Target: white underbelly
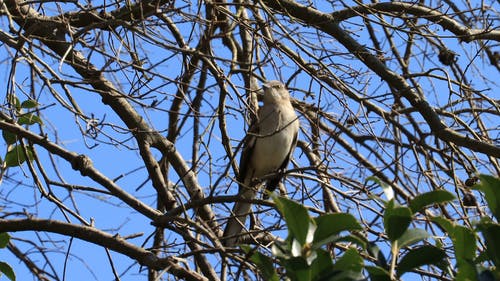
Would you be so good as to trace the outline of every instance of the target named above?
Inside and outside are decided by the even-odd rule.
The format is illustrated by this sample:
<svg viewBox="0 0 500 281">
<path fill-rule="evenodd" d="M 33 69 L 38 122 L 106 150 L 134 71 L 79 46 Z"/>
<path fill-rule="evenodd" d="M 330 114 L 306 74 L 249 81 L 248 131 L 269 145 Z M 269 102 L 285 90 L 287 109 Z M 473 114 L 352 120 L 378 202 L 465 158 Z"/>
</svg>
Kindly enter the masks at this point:
<svg viewBox="0 0 500 281">
<path fill-rule="evenodd" d="M 293 139 L 293 131 L 292 126 L 288 126 L 281 131 L 265 137 L 259 137 L 256 142 L 252 159 L 255 169 L 254 177 L 257 178 L 273 172 L 278 169 L 289 154 Z"/>
</svg>

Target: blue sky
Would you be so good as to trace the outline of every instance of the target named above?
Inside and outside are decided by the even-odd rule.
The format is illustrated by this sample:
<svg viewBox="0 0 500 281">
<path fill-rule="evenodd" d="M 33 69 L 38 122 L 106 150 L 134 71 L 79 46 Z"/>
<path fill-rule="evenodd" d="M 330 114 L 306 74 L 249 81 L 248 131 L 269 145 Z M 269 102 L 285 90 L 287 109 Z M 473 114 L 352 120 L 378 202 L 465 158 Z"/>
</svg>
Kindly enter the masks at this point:
<svg viewBox="0 0 500 281">
<path fill-rule="evenodd" d="M 102 104 L 100 96 L 84 87 L 66 86 L 86 117 L 94 116 L 100 125 L 97 139 L 81 136 L 87 127 L 86 121 L 62 108 L 45 87 L 36 81 L 34 89 L 30 89 L 30 73 L 25 61 L 19 60 L 16 65 L 14 90 L 19 99 L 25 100 L 27 92 L 37 99 L 43 109 L 40 113 L 44 123 L 42 130 L 55 142 L 69 150 L 89 156 L 97 169 L 110 178 L 118 178 L 117 184 L 149 205 L 155 206 L 155 192 L 147 178 L 136 144 L 124 128 L 123 122 L 106 106 Z M 166 134 L 169 107 L 178 88 L 176 84 L 185 67 L 182 56 L 178 55 L 174 39 L 165 27 L 156 29 L 140 26 L 154 36 L 133 36 L 119 28 L 112 34 L 107 33 L 98 40 L 92 40 L 96 35 L 90 32 L 84 40 L 106 44 L 105 51 L 120 57 L 121 63 L 112 62 L 107 68 L 113 71 L 104 75 L 129 96 L 142 94 L 140 103 L 132 103 L 154 129 Z M 265 63 L 262 68 L 268 80 L 276 79 L 286 81 L 292 77 L 289 87 L 294 98 L 318 106 L 342 123 L 355 115 L 360 121 L 351 129 L 361 135 L 393 136 L 389 124 L 342 93 L 312 79 L 291 59 L 282 52 L 262 45 L 259 54 Z M 330 75 L 336 75 L 360 96 L 385 109 L 390 102 L 385 103 L 383 96 L 391 94 L 385 82 L 369 71 L 331 37 L 322 34 L 320 42 L 314 29 L 295 23 L 281 27 L 275 26 L 275 38 L 313 64 L 323 63 L 328 69 Z M 124 236 L 144 232 L 141 237 L 130 240 L 137 245 L 150 244 L 147 238 L 153 231 L 149 221 L 126 206 L 117 199 L 107 195 L 73 191 L 70 198 L 66 189 L 52 186 L 52 191 L 67 205 L 79 211 L 84 219 L 94 221 L 97 228 Z M 222 146 L 216 113 L 220 90 L 209 72 L 200 115 L 202 136 L 200 141 L 198 179 L 208 193 L 228 163 Z M 351 196 L 376 209 L 357 213 L 355 201 L 337 194 L 342 209 L 368 221 L 372 220 L 381 209 L 365 194 L 339 179 L 343 177 L 360 184 L 373 173 L 361 167 L 349 153 L 326 135 L 322 135 L 322 149 L 333 154 L 327 159 L 330 170 L 336 177 L 332 182 L 337 190 Z M 63 214 L 45 199 L 41 199 L 27 168 L 10 168 L 5 175 L 0 189 L 2 212 L 12 212 L 24 209 L 38 217 L 64 220 Z M 483 56 L 476 56 L 481 49 L 476 43 L 458 43 L 456 38 L 441 38 L 445 45 L 459 54 L 460 65 L 473 81 L 471 85 L 493 99 L 499 99 L 497 88 L 498 73 Z M 113 278 L 105 251 L 100 247 L 75 239 L 71 244 L 69 261 L 66 266 L 66 280 L 108 280 Z M 228 84 L 229 94 L 226 100 L 226 112 L 227 129 L 234 150 L 245 133 L 244 117 L 243 82 L 240 75 L 233 74 L 229 77 L 229 52 L 215 39 L 212 49 L 214 56 L 224 58 L 216 62 L 235 87 Z M 39 158 L 47 165 L 46 173 L 53 179 L 95 188 L 102 188 L 73 170 L 68 163 L 55 157 L 53 164 L 46 152 L 38 148 Z M 67 238 L 57 235 L 47 238 L 45 233 L 14 233 L 14 237 L 21 239 L 36 239 L 41 247 L 55 247 L 59 250 L 48 254 L 61 278 L 69 242 Z M 451 69 L 442 66 L 437 59 L 437 48 L 426 42 L 415 46 L 416 58 L 411 60 L 410 70 L 415 73 L 431 70 L 433 74 L 445 77 L 445 71 L 451 73 Z M 455 94 L 449 94 L 448 83 L 439 79 L 417 78 L 426 90 L 426 99 L 434 106 L 441 106 L 452 100 L 462 98 Z M 188 8 L 178 1 L 177 6 L 185 13 L 181 16 L 167 13 L 175 21 L 187 20 L 178 26 L 187 44 L 194 49 L 204 26 L 200 23 L 193 24 L 188 15 L 197 13 L 196 7 Z M 119 40 L 136 43 L 137 53 L 156 74 L 151 81 L 141 80 L 141 84 L 137 84 L 137 73 L 123 62 L 130 61 L 130 53 Z M 193 118 L 188 118 L 182 128 L 176 147 L 189 164 L 192 156 Z M 421 192 L 430 189 L 428 179 L 418 177 L 419 172 L 414 155 L 408 152 L 398 158 L 408 168 L 404 171 L 417 179 L 415 189 Z M 293 177 L 288 183 L 292 198 L 299 200 L 304 197 L 304 189 L 293 188 L 313 186 L 310 193 L 318 193 L 319 189 L 314 182 Z M 111 253 L 119 274 L 128 271 L 123 280 L 130 280 L 136 277 L 138 266 L 128 270 L 133 261 L 116 253 Z M 59 60 L 37 53 L 62 78 L 74 82 L 80 80 L 68 66 L 59 67 Z M 343 25 L 359 40 L 370 46 L 366 29 L 362 28 L 360 18 L 352 18 Z M 229 175 L 216 188 L 214 195 L 236 194 L 236 186 L 232 181 L 233 172 L 230 168 Z M 12 66 L 11 53 L 2 52 L 0 56 L 2 80 L 8 81 Z M 26 280 L 30 274 L 11 255 L 2 253 L 2 258 L 13 266 L 20 280 Z M 91 62 L 99 67 L 103 66 L 106 56 L 89 52 L 80 43 L 74 47 L 91 57 Z M 392 148 L 372 141 L 373 148 L 380 152 L 389 164 L 395 153 Z M 311 124 L 301 115 L 301 140 L 310 143 Z M 453 181 L 443 173 L 435 172 L 437 182 L 447 188 L 453 189 Z M 308 167 L 309 163 L 300 150 L 296 150 L 293 161 L 301 167 Z M 404 50 L 406 39 L 402 32 L 395 31 L 395 45 L 400 51 Z M 319 196 L 302 201 L 312 207 L 322 208 Z M 353 142 L 349 143 L 364 156 L 371 157 L 368 149 Z M 477 161 L 476 167 L 480 172 L 492 173 L 491 166 Z M 217 204 L 213 210 L 221 217 L 226 216 L 227 208 Z M 5 17 L 0 17 L 0 29 L 7 33 L 9 23 Z M 270 210 L 260 218 L 272 222 L 277 212 Z M 430 30 L 445 36 L 452 36 L 450 32 L 441 32 L 440 27 L 431 24 Z M 486 118 L 488 126 L 496 128 L 492 133 L 498 133 L 497 120 Z M 21 249 L 29 250 L 32 246 L 20 240 L 14 240 Z M 293 34 L 301 44 L 296 45 L 282 36 Z M 386 63 L 389 68 L 400 71 L 398 64 L 394 60 Z M 420 116 L 414 113 L 416 122 L 422 122 L 422 131 L 429 131 Z M 180 184 L 176 190 L 185 203 L 185 191 Z M 64 88 L 54 83 L 54 87 L 64 99 Z M 176 235 L 167 231 L 168 241 L 175 243 Z M 463 169 L 457 167 L 458 178 L 467 177 Z M 184 104 L 181 110 L 183 114 L 191 114 L 190 108 Z M 170 181 L 178 184 L 178 178 L 172 170 Z M 308 51 L 323 59 L 319 61 L 307 56 Z M 195 86 L 200 76 L 198 71 L 190 86 Z M 371 188 L 375 195 L 383 195 L 380 188 Z M 60 6 L 69 10 L 77 10 L 73 4 Z M 12 84 L 7 83 L 3 95 L 12 90 Z M 389 50 L 389 41 L 380 42 L 384 49 Z M 195 91 L 191 90 L 187 98 L 192 102 Z M 455 109 L 465 108 L 465 103 L 459 102 Z M 46 14 L 55 14 L 57 10 L 45 9 Z M 156 100 L 158 108 L 147 107 Z M 325 5 L 321 7 L 325 12 L 333 9 Z M 402 24 L 401 20 L 393 20 L 392 25 Z M 374 160 L 374 164 L 381 168 L 385 165 Z M 401 122 L 408 126 L 408 119 L 402 118 Z M 377 32 L 382 32 L 382 27 L 375 25 Z M 449 125 L 454 125 L 453 120 L 448 118 Z M 23 204 L 11 204 L 12 200 Z M 24 185 L 16 184 L 20 179 Z M 477 155 L 483 161 L 485 156 Z"/>
</svg>

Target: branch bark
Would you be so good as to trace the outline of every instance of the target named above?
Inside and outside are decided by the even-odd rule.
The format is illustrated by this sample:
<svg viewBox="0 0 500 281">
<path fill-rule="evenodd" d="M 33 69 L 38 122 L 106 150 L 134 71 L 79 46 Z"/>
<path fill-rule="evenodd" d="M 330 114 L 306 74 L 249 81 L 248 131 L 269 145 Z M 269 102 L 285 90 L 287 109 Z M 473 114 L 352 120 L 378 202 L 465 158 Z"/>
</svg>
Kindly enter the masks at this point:
<svg viewBox="0 0 500 281">
<path fill-rule="evenodd" d="M 500 147 L 474 139 L 472 139 L 455 131 L 444 124 L 435 110 L 426 100 L 424 96 L 419 96 L 405 80 L 404 78 L 389 69 L 374 55 L 366 48 L 354 39 L 349 33 L 342 29 L 336 20 L 332 15 L 321 12 L 311 7 L 301 5 L 293 1 L 285 0 L 263 0 L 262 2 L 285 15 L 299 19 L 308 24 L 316 27 L 339 41 L 344 47 L 384 80 L 402 96 L 408 100 L 420 113 L 435 136 L 446 142 L 451 142 L 455 144 L 493 157 L 500 158 Z"/>
<path fill-rule="evenodd" d="M 189 280 L 208 280 L 207 278 L 195 272 L 186 269 L 182 267 L 172 258 L 158 258 L 151 252 L 130 243 L 125 240 L 118 235 L 112 235 L 92 227 L 76 225 L 53 220 L 30 219 L 8 220 L 0 219 L 0 232 L 37 231 L 45 231 L 77 238 L 109 249 L 127 256 L 135 260 L 140 264 L 157 270 L 161 270 L 165 269 L 176 276 Z"/>
</svg>

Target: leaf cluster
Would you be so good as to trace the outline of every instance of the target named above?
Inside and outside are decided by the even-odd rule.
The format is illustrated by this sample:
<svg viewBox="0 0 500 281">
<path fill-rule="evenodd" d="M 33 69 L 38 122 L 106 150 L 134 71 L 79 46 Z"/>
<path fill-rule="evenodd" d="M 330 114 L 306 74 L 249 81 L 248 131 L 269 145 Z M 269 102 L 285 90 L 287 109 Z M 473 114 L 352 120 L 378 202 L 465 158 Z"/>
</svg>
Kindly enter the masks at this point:
<svg viewBox="0 0 500 281">
<path fill-rule="evenodd" d="M 1 261 L 0 262 L 0 278 L 3 274 L 4 275 L 12 281 L 16 281 L 16 277 L 14 272 L 12 268 L 8 263 Z M 9 242 L 10 238 L 10 236 L 6 233 L 0 233 L 0 249 L 6 248 Z"/>
<path fill-rule="evenodd" d="M 426 211 L 427 207 L 447 204 L 456 198 L 453 194 L 444 190 L 437 190 L 421 194 L 409 201 L 407 207 L 396 203 L 389 190 L 386 191 L 389 200 L 384 203 L 383 222 L 386 243 L 390 245 L 390 255 L 384 254 L 377 244 L 367 240 L 360 222 L 352 215 L 343 213 L 331 214 L 323 214 L 312 218 L 304 206 L 289 199 L 278 197 L 272 198 L 287 224 L 288 232 L 287 240 L 275 242 L 272 247 L 273 258 L 255 250 L 253 251 L 247 246 L 243 247 L 251 256 L 251 260 L 259 267 L 262 277 L 266 280 L 281 280 L 276 267 L 280 267 L 289 280 L 305 281 L 314 280 L 397 280 L 406 273 L 415 272 L 422 266 L 431 266 L 441 269 L 442 275 L 457 280 L 475 280 L 480 281 L 499 280 L 500 246 L 500 225 L 498 221 L 500 214 L 500 179 L 490 176 L 480 175 L 480 182 L 472 188 L 483 192 L 494 219 L 484 217 L 472 227 L 460 225 L 442 216 L 434 216 Z M 432 236 L 424 229 L 410 227 L 419 214 L 423 215 L 439 227 L 452 242 L 453 246 L 452 251 L 444 248 L 440 237 Z M 484 248 L 480 247 L 478 241 L 480 233 L 483 239 Z M 341 255 L 334 256 L 335 249 L 340 249 Z M 457 264 L 450 264 L 450 259 L 455 259 Z M 369 179 L 382 184 L 378 179 Z M 390 188 L 384 184 L 383 189 Z"/>
<path fill-rule="evenodd" d="M 3 159 L 0 159 L 3 168 L 14 167 L 19 166 L 27 160 L 32 161 L 34 152 L 32 147 L 23 145 L 22 143 L 16 144 L 20 138 L 13 132 L 6 130 L 2 130 L 2 136 L 7 146 L 7 151 Z M 29 110 L 38 107 L 38 102 L 31 99 L 24 100 L 22 103 L 16 96 L 12 95 L 9 98 L 13 114 L 15 118 L 13 120 L 16 124 L 21 125 L 30 126 L 36 124 L 42 125 L 43 123 L 40 117 L 34 112 L 24 112 L 24 110 Z"/>
</svg>

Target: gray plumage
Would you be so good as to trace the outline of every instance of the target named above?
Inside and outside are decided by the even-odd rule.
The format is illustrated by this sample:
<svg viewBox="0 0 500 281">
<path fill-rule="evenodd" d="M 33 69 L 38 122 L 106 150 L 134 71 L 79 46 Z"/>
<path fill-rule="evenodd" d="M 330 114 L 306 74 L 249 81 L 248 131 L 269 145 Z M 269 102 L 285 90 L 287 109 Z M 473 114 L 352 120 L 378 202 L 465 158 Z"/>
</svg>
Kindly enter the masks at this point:
<svg viewBox="0 0 500 281">
<path fill-rule="evenodd" d="M 266 175 L 277 173 L 274 177 L 267 180 L 267 189 L 273 191 L 282 179 L 282 173 L 286 168 L 296 145 L 299 126 L 299 121 L 290 100 L 290 95 L 284 84 L 278 81 L 270 81 L 263 85 L 264 92 L 263 101 L 263 106 L 259 109 L 257 122 L 251 127 L 244 141 L 244 147 L 241 156 L 238 176 L 239 188 L 238 197 L 245 199 L 254 199 L 260 186 L 258 179 Z M 228 238 L 223 242 L 227 246 L 236 245 L 238 237 L 242 232 L 247 217 L 251 209 L 251 204 L 247 202 L 235 202 L 231 216 L 228 221 L 223 236 Z"/>
</svg>

